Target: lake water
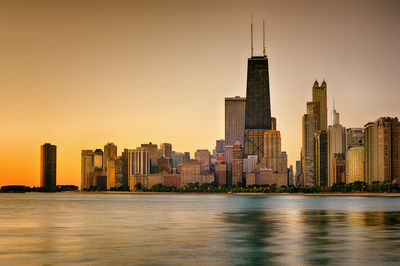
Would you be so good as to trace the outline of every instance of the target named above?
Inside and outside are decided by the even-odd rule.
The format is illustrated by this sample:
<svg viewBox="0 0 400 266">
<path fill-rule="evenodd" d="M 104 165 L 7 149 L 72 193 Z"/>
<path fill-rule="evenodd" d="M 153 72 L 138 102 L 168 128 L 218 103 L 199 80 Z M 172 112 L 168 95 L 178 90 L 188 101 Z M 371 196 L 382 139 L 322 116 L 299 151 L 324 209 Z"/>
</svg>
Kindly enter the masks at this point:
<svg viewBox="0 0 400 266">
<path fill-rule="evenodd" d="M 129 194 L 28 193 L 24 194 L 0 194 L 0 265 L 71 263 L 91 264 L 139 264 L 186 265 L 190 264 L 209 265 L 304 265 L 339 264 L 400 265 L 400 198 L 343 197 L 279 196 L 257 196 L 173 194 Z"/>
</svg>

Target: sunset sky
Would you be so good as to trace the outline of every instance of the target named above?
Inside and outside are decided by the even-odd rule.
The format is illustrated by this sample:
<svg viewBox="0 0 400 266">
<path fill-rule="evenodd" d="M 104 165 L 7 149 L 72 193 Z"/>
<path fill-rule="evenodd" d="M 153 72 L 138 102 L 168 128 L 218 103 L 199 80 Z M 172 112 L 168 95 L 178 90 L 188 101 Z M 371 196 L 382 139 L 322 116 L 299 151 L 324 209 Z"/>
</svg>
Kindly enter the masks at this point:
<svg viewBox="0 0 400 266">
<path fill-rule="evenodd" d="M 207 0 L 191 1 L 147 0 L 139 1 L 115 0 L 111 1 L 69 0 L 38 1 L 0 0 L 0 122 L 0 185 L 22 184 L 32 186 L 39 186 L 40 145 L 47 142 L 57 145 L 57 184 L 80 184 L 80 154 L 82 149 L 102 148 L 108 142 L 114 142 L 118 147 L 118 154 L 125 148 L 135 148 L 142 143 L 172 143 L 175 151 L 190 151 L 193 157 L 195 149 L 205 148 L 213 150 L 216 139 L 224 138 L 224 96 L 245 96 L 246 88 L 247 59 L 250 55 L 250 14 L 254 15 L 255 55 L 262 55 L 262 18 L 266 19 L 266 47 L 270 65 L 271 110 L 282 136 L 282 150 L 287 151 L 290 165 L 298 160 L 301 146 L 301 118 L 306 110 L 306 102 L 311 100 L 311 88 L 315 79 L 326 79 L 328 87 L 328 115 L 329 125 L 333 98 L 343 126 L 348 127 L 359 127 L 382 116 L 400 117 L 400 88 L 398 81 L 400 74 L 400 1 L 365 0 L 355 1 L 277 1 L 227 1 Z"/>
</svg>

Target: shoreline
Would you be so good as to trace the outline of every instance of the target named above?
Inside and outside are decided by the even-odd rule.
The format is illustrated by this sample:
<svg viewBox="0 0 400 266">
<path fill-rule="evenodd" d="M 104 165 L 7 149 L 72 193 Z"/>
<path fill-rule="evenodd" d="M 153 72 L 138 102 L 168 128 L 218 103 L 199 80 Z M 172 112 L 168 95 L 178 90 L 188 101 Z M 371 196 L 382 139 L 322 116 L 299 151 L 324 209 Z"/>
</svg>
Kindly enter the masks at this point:
<svg viewBox="0 0 400 266">
<path fill-rule="evenodd" d="M 233 193 L 211 192 L 144 192 L 136 191 L 138 192 L 132 191 L 65 191 L 63 192 L 55 192 L 58 193 L 71 193 L 94 194 L 186 194 L 184 195 L 192 194 L 199 195 L 203 194 L 212 195 L 217 195 L 248 196 L 300 196 L 334 196 L 341 197 L 339 196 L 350 197 L 400 197 L 400 193 L 377 193 L 367 192 L 345 193 L 335 192 L 313 193 L 271 193 L 253 192 Z"/>
</svg>

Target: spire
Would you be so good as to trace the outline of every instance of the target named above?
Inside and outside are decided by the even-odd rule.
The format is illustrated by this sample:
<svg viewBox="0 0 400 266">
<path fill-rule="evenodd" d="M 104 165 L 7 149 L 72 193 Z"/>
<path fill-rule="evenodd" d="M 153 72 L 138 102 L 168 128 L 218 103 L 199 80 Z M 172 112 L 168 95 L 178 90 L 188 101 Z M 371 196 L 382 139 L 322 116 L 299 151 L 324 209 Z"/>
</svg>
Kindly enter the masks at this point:
<svg viewBox="0 0 400 266">
<path fill-rule="evenodd" d="M 265 49 L 265 21 L 263 18 L 263 56 L 265 57 L 266 56 Z"/>
<path fill-rule="evenodd" d="M 319 87 L 319 84 L 316 78 L 315 81 L 313 85 L 313 87 Z"/>
<path fill-rule="evenodd" d="M 335 110 L 335 101 L 333 96 L 333 110 Z"/>
<path fill-rule="evenodd" d="M 253 57 L 253 16 L 251 13 L 251 57 Z"/>
</svg>

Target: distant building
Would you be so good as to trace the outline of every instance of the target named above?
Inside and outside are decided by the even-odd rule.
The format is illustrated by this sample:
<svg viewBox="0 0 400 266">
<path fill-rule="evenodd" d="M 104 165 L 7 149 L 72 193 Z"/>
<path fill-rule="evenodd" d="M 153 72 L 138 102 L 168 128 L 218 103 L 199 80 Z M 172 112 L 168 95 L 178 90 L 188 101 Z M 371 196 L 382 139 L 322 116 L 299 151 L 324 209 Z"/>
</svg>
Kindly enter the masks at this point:
<svg viewBox="0 0 400 266">
<path fill-rule="evenodd" d="M 185 154 L 182 152 L 177 152 L 173 151 L 172 153 L 173 167 L 174 168 L 178 167 L 178 165 L 180 165 L 185 159 Z"/>
<path fill-rule="evenodd" d="M 172 145 L 168 143 L 162 143 L 160 146 L 161 151 L 162 149 L 162 157 L 169 159 L 172 159 Z"/>
<path fill-rule="evenodd" d="M 333 172 L 332 173 L 332 182 L 333 184 L 338 183 L 346 183 L 346 159 L 345 154 L 335 154 L 333 158 L 332 159 L 332 164 L 331 162 Z"/>
<path fill-rule="evenodd" d="M 56 159 L 57 147 L 54 145 L 49 144 L 51 143 L 45 143 L 45 144 L 41 146 L 41 153 L 40 176 L 40 183 L 41 187 L 45 190 L 52 189 L 56 188 Z"/>
<path fill-rule="evenodd" d="M 211 160 L 211 155 L 209 151 L 205 149 L 200 149 L 195 152 L 195 158 L 200 164 L 202 173 L 208 173 L 210 172 Z"/>
<path fill-rule="evenodd" d="M 320 130 L 316 133 L 315 133 L 314 137 L 315 145 L 314 143 L 315 151 L 315 185 L 324 187 L 328 186 L 328 157 L 327 132 L 324 130 Z"/>
<path fill-rule="evenodd" d="M 94 155 L 92 150 L 82 150 L 81 153 L 81 189 L 83 189 L 87 187 L 88 177 L 89 172 L 90 172 L 94 171 L 93 156 Z"/>
<path fill-rule="evenodd" d="M 221 139 L 220 140 L 216 140 L 216 146 L 215 150 L 217 154 L 220 153 L 224 153 L 225 141 L 226 140 Z"/>
<path fill-rule="evenodd" d="M 316 114 L 305 114 L 302 119 L 302 178 L 302 184 L 300 185 L 306 186 L 310 186 L 314 185 L 315 181 L 315 164 L 314 166 L 315 158 L 314 135 L 317 130 L 317 122 L 318 122 Z"/>
<path fill-rule="evenodd" d="M 301 184 L 301 175 L 302 171 L 301 166 L 302 168 L 301 163 L 301 161 L 296 161 L 296 171 L 294 179 L 295 179 L 294 184 L 296 186 L 300 186 Z"/>
<path fill-rule="evenodd" d="M 352 183 L 356 181 L 360 181 L 364 182 L 364 147 L 352 147 L 347 151 L 346 156 L 346 169 L 345 167 L 346 175 L 346 183 Z"/>
<path fill-rule="evenodd" d="M 225 161 L 229 163 L 232 161 L 232 153 L 233 145 L 236 140 L 239 140 L 240 143 L 244 143 L 245 119 L 245 110 L 246 98 L 237 96 L 235 97 L 231 97 L 225 98 L 225 142 L 224 153 Z"/>
<path fill-rule="evenodd" d="M 181 175 L 179 174 L 162 174 L 162 184 L 165 186 L 179 188 L 181 187 Z"/>
<path fill-rule="evenodd" d="M 351 147 L 360 146 L 364 146 L 364 129 L 362 128 L 347 128 L 346 131 L 346 150 L 347 150 Z"/>
<path fill-rule="evenodd" d="M 272 169 L 274 171 L 282 172 L 283 170 L 283 164 L 281 148 L 281 139 L 280 132 L 275 130 L 267 130 L 264 134 L 264 157 L 262 161 L 263 167 L 264 168 Z"/>
<path fill-rule="evenodd" d="M 261 56 L 252 56 L 248 60 L 247 86 L 246 91 L 245 127 L 244 140 L 244 155 L 257 155 L 259 160 L 263 158 L 264 150 L 264 134 L 265 130 L 272 130 L 271 119 L 270 92 L 269 75 L 268 59 L 265 55 Z"/>
<path fill-rule="evenodd" d="M 107 172 L 106 170 L 107 178 L 107 190 L 110 190 L 110 188 L 114 188 L 116 187 L 115 182 L 115 172 L 116 174 L 115 162 L 117 161 L 111 158 L 109 156 L 106 162 L 107 162 Z"/>
<path fill-rule="evenodd" d="M 233 148 L 232 168 L 232 185 L 238 185 L 238 183 L 240 183 L 244 184 L 243 179 L 243 150 L 242 146 L 238 140 L 234 143 Z"/>
<path fill-rule="evenodd" d="M 186 186 L 190 183 L 195 183 L 199 182 L 200 176 L 200 161 L 196 160 L 191 159 L 191 160 L 184 161 L 182 164 L 181 171 L 181 178 L 182 186 Z"/>
<path fill-rule="evenodd" d="M 109 143 L 104 146 L 103 161 L 103 169 L 106 173 L 107 172 L 107 168 L 108 162 L 106 161 L 110 159 L 112 160 L 116 160 L 117 158 L 117 147 L 116 145 L 112 143 Z"/>
<path fill-rule="evenodd" d="M 257 168 L 257 164 L 258 160 L 257 155 L 248 155 L 246 159 L 245 157 L 243 160 L 243 172 L 246 173 L 250 173 L 255 172 Z"/>
<path fill-rule="evenodd" d="M 150 171 L 153 175 L 153 173 L 157 173 L 159 172 L 158 163 L 158 148 L 157 144 L 152 144 L 154 143 L 150 142 L 147 144 L 141 144 L 141 147 L 147 149 L 149 153 L 150 165 Z"/>
<path fill-rule="evenodd" d="M 164 171 L 168 173 L 171 173 L 172 168 L 173 164 L 173 163 L 172 159 L 160 158 L 158 161 L 159 168 L 160 172 L 164 172 Z"/>
<path fill-rule="evenodd" d="M 319 126 L 318 130 L 322 130 L 326 131 L 327 129 L 327 84 L 325 80 L 324 79 L 320 86 L 318 86 L 318 82 L 316 80 L 314 83 L 312 90 L 313 102 L 318 102 L 320 111 Z"/>
<path fill-rule="evenodd" d="M 97 149 L 94 151 L 93 158 L 93 162 L 95 170 L 96 171 L 100 171 L 100 173 L 103 169 L 103 151 L 101 149 Z"/>
<path fill-rule="evenodd" d="M 222 162 L 215 164 L 215 178 L 218 185 L 219 186 L 227 185 L 227 164 L 223 162 Z"/>
<path fill-rule="evenodd" d="M 288 185 L 291 186 L 295 185 L 294 174 L 293 166 L 291 164 L 290 167 L 288 169 Z"/>
<path fill-rule="evenodd" d="M 277 130 L 277 121 L 275 117 L 271 117 L 271 130 Z"/>
<path fill-rule="evenodd" d="M 190 160 L 190 152 L 186 152 L 184 153 L 185 155 L 185 159 L 183 160 Z"/>
<path fill-rule="evenodd" d="M 115 161 L 115 187 L 117 188 L 124 187 L 124 180 L 123 175 L 124 161 L 122 156 L 118 158 Z"/>
<path fill-rule="evenodd" d="M 386 117 L 382 117 L 374 122 L 367 123 L 364 128 L 365 158 L 365 176 L 366 182 L 370 183 L 374 181 L 385 182 L 400 182 L 400 123 L 397 118 Z"/>
<path fill-rule="evenodd" d="M 129 186 L 132 191 L 134 187 L 137 183 L 142 183 L 142 186 L 146 187 L 146 178 L 150 173 L 150 160 L 149 153 L 148 149 L 140 147 L 135 148 L 137 149 L 132 150 L 128 150 L 128 160 L 129 182 Z"/>
</svg>

